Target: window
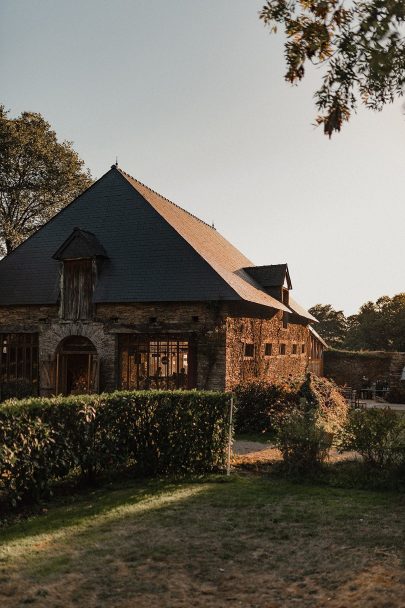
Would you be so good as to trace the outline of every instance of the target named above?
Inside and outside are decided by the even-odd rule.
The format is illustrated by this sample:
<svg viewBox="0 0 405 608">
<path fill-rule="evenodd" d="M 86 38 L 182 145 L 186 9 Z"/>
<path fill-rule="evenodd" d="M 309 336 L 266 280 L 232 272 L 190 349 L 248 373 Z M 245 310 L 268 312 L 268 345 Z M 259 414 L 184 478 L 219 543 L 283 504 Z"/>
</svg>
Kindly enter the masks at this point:
<svg viewBox="0 0 405 608">
<path fill-rule="evenodd" d="M 281 355 L 285 355 L 286 353 L 286 344 L 282 343 L 284 344 L 280 344 L 279 349 L 279 354 Z"/>
<path fill-rule="evenodd" d="M 266 343 L 265 346 L 265 356 L 271 356 L 272 354 L 272 343 Z"/>
<path fill-rule="evenodd" d="M 293 344 L 292 347 L 292 354 L 295 355 L 297 354 L 297 344 Z"/>
<path fill-rule="evenodd" d="M 6 334 L 0 334 L 0 379 L 1 397 L 6 398 L 14 396 L 24 396 L 33 395 L 38 393 L 38 335 L 34 333 L 12 333 Z"/>
<path fill-rule="evenodd" d="M 244 348 L 244 356 L 250 358 L 254 356 L 254 344 L 252 343 L 245 343 Z"/>
<path fill-rule="evenodd" d="M 192 316 L 192 320 L 194 323 L 198 323 L 199 321 L 199 316 Z"/>
<path fill-rule="evenodd" d="M 193 344 L 187 339 L 182 339 L 176 336 L 160 336 L 152 337 L 127 334 L 119 335 L 120 384 L 120 388 L 129 390 L 138 389 L 144 390 L 151 389 L 185 389 L 195 387 L 195 358 Z"/>
<path fill-rule="evenodd" d="M 301 353 L 304 354 L 305 352 L 305 345 L 304 343 L 302 344 Z"/>
<path fill-rule="evenodd" d="M 62 319 L 71 320 L 88 319 L 92 317 L 93 309 L 93 261 L 90 259 L 79 259 L 75 260 L 65 260 L 63 263 L 63 276 L 62 307 Z"/>
</svg>

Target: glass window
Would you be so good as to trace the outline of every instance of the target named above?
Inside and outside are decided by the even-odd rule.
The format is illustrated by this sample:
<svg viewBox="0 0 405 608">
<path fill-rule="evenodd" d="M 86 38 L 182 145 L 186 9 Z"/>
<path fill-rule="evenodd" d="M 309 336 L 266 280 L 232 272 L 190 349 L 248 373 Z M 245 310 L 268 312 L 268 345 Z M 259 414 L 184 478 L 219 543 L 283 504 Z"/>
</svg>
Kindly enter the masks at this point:
<svg viewBox="0 0 405 608">
<path fill-rule="evenodd" d="M 170 337 L 145 337 L 127 334 L 119 336 L 120 366 L 120 387 L 129 390 L 167 389 L 171 390 L 193 388 L 195 383 L 190 374 L 190 355 L 189 340 Z"/>
<path fill-rule="evenodd" d="M 0 333 L 0 397 L 4 399 L 15 396 L 20 397 L 38 394 L 38 335 L 31 333 Z"/>
<path fill-rule="evenodd" d="M 280 344 L 279 349 L 279 354 L 281 355 L 285 355 L 286 353 L 286 344 Z"/>
</svg>

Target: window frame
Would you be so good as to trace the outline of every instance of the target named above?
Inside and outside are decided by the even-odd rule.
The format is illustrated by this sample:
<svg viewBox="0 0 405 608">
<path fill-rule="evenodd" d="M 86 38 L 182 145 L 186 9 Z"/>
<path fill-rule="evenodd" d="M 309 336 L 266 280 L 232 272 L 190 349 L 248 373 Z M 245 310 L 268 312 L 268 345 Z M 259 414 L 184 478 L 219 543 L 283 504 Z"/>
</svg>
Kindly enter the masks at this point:
<svg viewBox="0 0 405 608">
<path fill-rule="evenodd" d="M 33 388 L 33 394 L 38 394 L 39 388 L 39 337 L 37 332 L 0 332 L 0 388 L 9 383 L 24 380 L 30 383 Z"/>
<path fill-rule="evenodd" d="M 255 355 L 255 344 L 251 342 L 244 342 L 243 345 L 243 353 L 244 359 L 253 359 Z M 248 354 L 247 350 L 251 351 L 251 354 Z"/>
<path fill-rule="evenodd" d="M 196 387 L 197 381 L 197 373 L 196 342 L 194 336 L 190 335 L 164 334 L 118 334 L 118 387 L 122 390 L 143 390 L 152 389 L 175 390 L 189 390 Z M 175 371 L 169 373 L 157 374 L 158 368 L 165 372 L 173 368 L 173 358 L 170 364 L 170 356 L 175 357 Z M 185 365 L 180 365 L 180 361 L 184 362 L 185 353 L 187 358 L 187 369 L 185 374 L 180 371 Z M 151 364 L 152 358 L 156 361 L 155 365 Z M 156 367 L 155 374 L 151 373 L 154 367 Z M 145 374 L 139 373 L 142 368 Z M 169 361 L 163 363 L 164 358 Z M 135 382 L 130 381 L 133 376 Z M 187 353 L 182 349 L 187 348 Z"/>
</svg>

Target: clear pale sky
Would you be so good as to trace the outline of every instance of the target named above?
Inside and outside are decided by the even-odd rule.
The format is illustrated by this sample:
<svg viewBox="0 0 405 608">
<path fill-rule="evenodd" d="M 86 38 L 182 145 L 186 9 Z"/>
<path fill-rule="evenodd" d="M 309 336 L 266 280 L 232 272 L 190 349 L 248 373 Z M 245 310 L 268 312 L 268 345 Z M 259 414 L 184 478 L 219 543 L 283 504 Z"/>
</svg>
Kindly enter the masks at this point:
<svg viewBox="0 0 405 608">
<path fill-rule="evenodd" d="M 15 116 L 25 109 L 42 113 L 62 139 L 71 140 L 95 178 L 105 173 L 118 155 L 119 165 L 130 174 L 215 226 L 256 264 L 289 262 L 295 297 L 305 306 L 327 302 L 351 315 L 366 301 L 405 291 L 405 117 L 402 101 L 377 114 L 361 109 L 341 134 L 329 140 L 313 124 L 316 111 L 311 97 L 320 75 L 315 69 L 298 88 L 284 82 L 283 38 L 271 36 L 257 17 L 263 1 L 243 0 L 0 0 L 0 100 Z"/>
</svg>

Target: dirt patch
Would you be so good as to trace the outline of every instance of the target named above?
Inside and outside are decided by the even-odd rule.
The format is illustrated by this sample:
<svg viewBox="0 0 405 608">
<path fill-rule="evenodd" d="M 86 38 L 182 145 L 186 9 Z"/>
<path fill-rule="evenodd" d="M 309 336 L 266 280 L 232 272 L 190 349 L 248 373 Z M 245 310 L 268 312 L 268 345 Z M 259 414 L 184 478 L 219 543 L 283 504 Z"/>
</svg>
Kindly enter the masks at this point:
<svg viewBox="0 0 405 608">
<path fill-rule="evenodd" d="M 280 451 L 276 448 L 268 444 L 257 442 L 240 440 L 236 440 L 233 445 L 233 450 L 232 463 L 234 466 L 259 464 L 257 465 L 269 464 L 282 461 L 282 457 Z M 335 449 L 331 449 L 328 460 L 330 462 L 340 462 L 346 460 L 360 459 L 360 455 L 355 452 L 346 452 L 342 454 Z"/>
</svg>

